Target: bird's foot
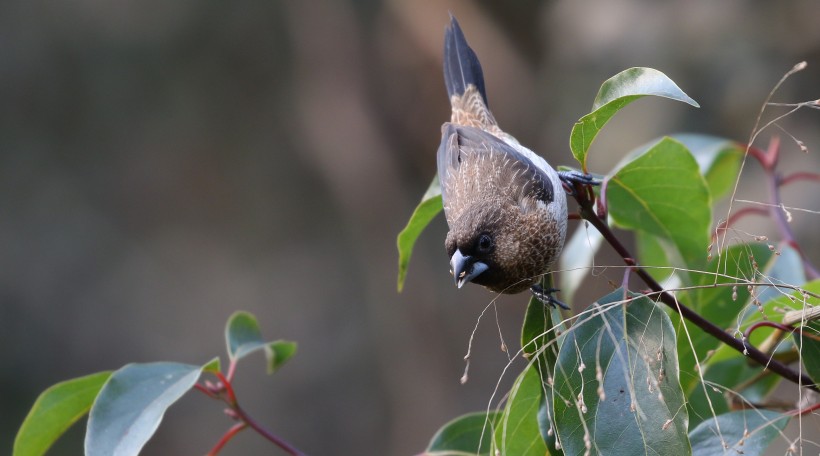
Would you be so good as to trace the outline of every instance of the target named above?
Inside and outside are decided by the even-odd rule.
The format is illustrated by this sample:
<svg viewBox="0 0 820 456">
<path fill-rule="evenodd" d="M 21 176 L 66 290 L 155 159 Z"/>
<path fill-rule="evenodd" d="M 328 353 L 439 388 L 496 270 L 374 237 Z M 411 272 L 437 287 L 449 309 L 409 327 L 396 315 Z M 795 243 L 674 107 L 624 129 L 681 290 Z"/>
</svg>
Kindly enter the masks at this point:
<svg viewBox="0 0 820 456">
<path fill-rule="evenodd" d="M 576 184 L 598 186 L 596 185 L 601 185 L 601 180 L 594 177 L 593 175 L 573 170 L 568 171 L 559 171 L 558 173 L 559 177 L 563 182 L 572 187 Z"/>
<path fill-rule="evenodd" d="M 566 310 L 570 310 L 570 307 L 566 304 L 553 296 L 553 293 L 561 290 L 553 288 L 544 289 L 541 285 L 537 284 L 531 287 L 530 290 L 535 298 L 542 302 L 543 304 L 552 306 L 553 307 L 557 306 L 562 308 Z"/>
</svg>

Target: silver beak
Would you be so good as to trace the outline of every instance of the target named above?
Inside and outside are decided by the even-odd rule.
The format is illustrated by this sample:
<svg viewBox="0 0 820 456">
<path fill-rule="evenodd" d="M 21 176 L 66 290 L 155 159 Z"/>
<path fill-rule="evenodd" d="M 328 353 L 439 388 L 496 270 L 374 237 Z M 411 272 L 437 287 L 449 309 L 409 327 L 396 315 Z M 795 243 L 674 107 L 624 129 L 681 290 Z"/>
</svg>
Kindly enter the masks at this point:
<svg viewBox="0 0 820 456">
<path fill-rule="evenodd" d="M 488 266 L 484 263 L 476 260 L 470 256 L 465 256 L 458 250 L 456 250 L 451 259 L 450 263 L 456 286 L 460 288 L 466 283 L 470 281 L 488 269 Z"/>
</svg>

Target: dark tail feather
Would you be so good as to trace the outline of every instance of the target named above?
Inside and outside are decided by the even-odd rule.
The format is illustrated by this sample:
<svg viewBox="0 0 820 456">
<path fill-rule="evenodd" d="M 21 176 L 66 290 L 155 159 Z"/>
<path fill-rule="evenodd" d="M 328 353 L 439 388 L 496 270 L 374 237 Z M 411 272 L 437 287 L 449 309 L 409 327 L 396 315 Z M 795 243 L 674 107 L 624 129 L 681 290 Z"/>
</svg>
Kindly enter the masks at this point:
<svg viewBox="0 0 820 456">
<path fill-rule="evenodd" d="M 485 90 L 482 68 L 476 55 L 469 46 L 455 17 L 451 15 L 451 22 L 445 31 L 444 54 L 444 77 L 449 97 L 456 95 L 462 95 L 466 90 L 469 84 L 475 85 L 479 91 L 487 107 L 488 105 Z"/>
</svg>

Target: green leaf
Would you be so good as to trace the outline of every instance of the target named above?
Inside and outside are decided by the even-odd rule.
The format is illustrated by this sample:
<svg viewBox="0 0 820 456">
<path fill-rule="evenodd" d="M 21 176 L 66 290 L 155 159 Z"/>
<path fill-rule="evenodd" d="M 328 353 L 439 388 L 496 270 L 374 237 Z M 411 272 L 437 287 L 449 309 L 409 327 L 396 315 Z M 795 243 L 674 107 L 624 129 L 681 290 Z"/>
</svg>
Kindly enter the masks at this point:
<svg viewBox="0 0 820 456">
<path fill-rule="evenodd" d="M 673 270 L 667 256 L 668 247 L 664 247 L 661 240 L 656 236 L 643 231 L 635 231 L 635 237 L 636 249 L 638 253 L 639 262 L 644 269 L 657 281 L 665 286 L 664 282 L 673 274 Z"/>
<path fill-rule="evenodd" d="M 53 385 L 40 394 L 25 419 L 15 438 L 13 450 L 13 456 L 34 456 L 43 455 L 64 432 L 87 413 L 103 385 L 111 375 L 110 370 L 69 380 Z"/>
<path fill-rule="evenodd" d="M 397 244 L 399 255 L 398 291 L 401 292 L 405 281 L 408 267 L 414 245 L 417 239 L 421 233 L 432 220 L 443 208 L 441 196 L 441 189 L 439 184 L 438 177 L 435 177 L 429 187 L 418 206 L 416 208 L 405 228 L 400 232 L 397 238 Z"/>
<path fill-rule="evenodd" d="M 194 386 L 201 373 L 202 367 L 177 363 L 158 362 L 143 364 L 130 364 L 113 373 L 103 387 L 91 408 L 85 441 L 85 456 L 137 455 L 156 430 L 166 410 L 186 392 Z"/>
<path fill-rule="evenodd" d="M 432 456 L 443 456 L 472 455 L 489 456 L 493 430 L 501 414 L 500 412 L 493 411 L 491 412 L 479 412 L 463 415 L 447 423 L 435 433 L 423 455 Z"/>
<path fill-rule="evenodd" d="M 295 354 L 297 347 L 297 343 L 289 341 L 280 340 L 267 344 L 265 347 L 265 351 L 268 362 L 268 373 L 271 374 L 277 370 Z"/>
<path fill-rule="evenodd" d="M 728 139 L 714 136 L 698 134 L 679 134 L 671 136 L 676 140 L 680 141 L 692 154 L 698 163 L 702 174 L 705 178 L 713 200 L 723 197 L 734 187 L 742 158 L 745 151 L 739 143 Z"/>
<path fill-rule="evenodd" d="M 688 395 L 690 414 L 690 427 L 698 424 L 703 420 L 711 418 L 713 414 L 727 412 L 730 408 L 721 388 L 714 392 L 713 384 L 729 389 L 742 396 L 744 400 L 753 403 L 763 403 L 782 378 L 771 373 L 764 375 L 764 367 L 749 362 L 746 356 L 725 344 L 717 344 L 712 355 L 701 360 L 707 386 L 699 385 L 695 368 L 687 365 L 693 363 L 695 358 L 690 355 L 681 356 L 682 363 L 681 370 L 688 372 L 686 386 L 692 388 Z M 776 292 L 779 297 L 763 303 L 761 312 L 757 306 L 748 304 L 748 290 L 744 287 L 738 287 L 738 302 L 744 307 L 740 311 L 732 310 L 724 313 L 739 312 L 740 316 L 735 317 L 735 321 L 743 320 L 738 330 L 744 333 L 749 326 L 762 320 L 777 321 L 783 317 L 783 309 L 798 309 L 802 307 L 802 299 L 799 292 L 791 293 L 793 300 L 782 294 L 788 291 L 782 288 Z M 794 272 L 784 274 L 777 271 L 782 263 L 793 264 L 790 249 L 783 248 L 781 256 L 772 256 L 777 261 L 769 268 L 766 281 L 773 283 L 796 283 L 784 279 L 794 276 Z M 748 341 L 752 346 L 761 347 L 766 339 L 774 336 L 774 329 L 766 327 L 760 327 L 753 332 Z M 776 343 L 776 352 L 785 352 L 795 347 L 787 339 Z M 820 280 L 806 284 L 802 288 L 810 292 L 820 292 Z M 696 338 L 714 344 L 713 337 L 694 329 Z M 757 295 L 762 300 L 767 293 L 761 291 L 765 287 L 757 287 Z M 707 393 L 711 400 L 711 405 L 706 399 Z M 681 341 L 687 348 L 689 342 Z M 722 300 L 731 300 L 730 295 Z M 808 303 L 812 303 L 813 297 Z"/>
<path fill-rule="evenodd" d="M 805 371 L 814 382 L 816 384 L 820 384 L 820 341 L 814 338 L 820 337 L 820 322 L 816 321 L 811 321 L 802 327 L 803 333 L 802 338 L 800 333 L 794 333 L 793 335 L 795 342 L 800 350 L 800 355 Z"/>
<path fill-rule="evenodd" d="M 207 372 L 214 373 L 221 371 L 221 362 L 219 357 L 216 357 L 207 363 L 202 367 L 203 372 Z"/>
<path fill-rule="evenodd" d="M 693 276 L 694 284 L 699 286 L 716 285 L 739 282 L 748 280 L 754 282 L 762 278 L 762 274 L 768 272 L 773 264 L 772 260 L 775 256 L 769 249 L 767 245 L 759 243 L 749 243 L 732 246 L 722 252 L 719 258 L 714 256 L 703 272 L 697 273 Z M 731 299 L 734 291 L 732 286 L 701 287 L 691 294 L 692 300 L 691 307 L 696 311 L 719 327 L 728 327 L 737 322 L 737 316 L 749 301 L 750 295 L 747 287 L 741 286 L 737 287 L 737 299 Z"/>
<path fill-rule="evenodd" d="M 754 243 L 731 246 L 713 258 L 702 272 L 691 272 L 690 276 L 695 286 L 699 287 L 681 298 L 693 310 L 720 328 L 728 328 L 736 325 L 740 314 L 750 301 L 750 294 L 746 287 L 717 286 L 723 284 L 747 280 L 754 281 L 758 274 L 768 269 L 770 260 L 773 255 L 766 245 Z M 673 318 L 676 325 L 685 324 L 685 330 L 679 330 L 678 349 L 683 389 L 689 394 L 700 381 L 695 362 L 695 358 L 702 361 L 708 352 L 717 348 L 721 345 L 719 340 L 675 314 Z M 737 296 L 733 299 L 735 291 Z"/>
<path fill-rule="evenodd" d="M 805 371 L 816 384 L 820 384 L 820 341 L 816 338 L 820 337 L 820 321 L 814 320 L 805 322 L 802 326 L 802 337 L 799 332 L 793 333 L 793 340 L 799 350 L 802 364 Z M 820 299 L 807 294 L 803 296 L 801 292 L 796 291 L 790 296 L 783 296 L 773 301 L 771 306 L 767 305 L 766 309 L 771 308 L 772 312 L 783 311 L 779 309 L 786 309 L 803 310 L 820 306 Z M 808 293 L 820 294 L 820 280 L 815 280 L 800 287 Z"/>
<path fill-rule="evenodd" d="M 664 138 L 644 153 L 622 167 L 609 181 L 605 192 L 612 219 L 621 227 L 642 231 L 672 241 L 687 267 L 694 268 L 705 263 L 711 223 L 711 198 L 697 163 L 687 149 L 680 143 L 670 138 Z"/>
<path fill-rule="evenodd" d="M 268 374 L 272 374 L 295 354 L 297 346 L 295 342 L 280 340 L 272 342 L 264 341 L 256 317 L 246 311 L 237 311 L 230 317 L 226 326 L 226 340 L 229 356 L 234 362 L 258 350 L 264 349 L 267 361 Z"/>
<path fill-rule="evenodd" d="M 688 419 L 683 392 L 679 383 L 675 342 L 675 330 L 666 312 L 644 296 L 631 293 L 618 289 L 591 306 L 583 313 L 565 336 L 555 368 L 554 399 L 554 412 L 560 442 L 566 454 L 664 454 L 685 455 L 691 453 L 687 434 Z"/>
<path fill-rule="evenodd" d="M 729 454 L 741 454 L 745 456 L 763 455 L 773 440 L 778 437 L 789 421 L 789 416 L 767 410 L 756 410 L 752 409 L 723 414 L 701 423 L 690 434 L 693 454 L 700 456 L 723 456 Z"/>
<path fill-rule="evenodd" d="M 536 365 L 531 363 L 516 380 L 510 392 L 503 414 L 496 427 L 494 437 L 494 450 L 490 454 L 495 454 L 523 456 L 542 456 L 549 453 L 545 442 L 541 435 L 538 417 L 541 401 L 543 395 L 542 384 Z"/>
<path fill-rule="evenodd" d="M 581 165 L 583 170 L 587 170 L 586 162 L 589 147 L 599 132 L 615 113 L 630 103 L 644 96 L 651 95 L 662 97 L 684 102 L 693 106 L 700 107 L 697 103 L 684 93 L 674 82 L 661 72 L 650 68 L 631 68 L 621 72 L 603 83 L 593 104 L 593 109 L 591 113 L 584 116 L 576 122 L 571 131 L 570 144 L 573 155 Z"/>
<path fill-rule="evenodd" d="M 552 414 L 552 389 L 550 385 L 553 377 L 553 367 L 557 359 L 558 349 L 558 336 L 566 331 L 560 310 L 545 305 L 533 296 L 530 300 L 526 312 L 522 329 L 521 340 L 523 356 L 532 362 L 538 372 L 542 385 L 542 391 L 537 418 L 538 426 L 542 438 L 551 448 L 555 448 L 555 434 L 548 431 L 553 428 L 554 420 Z M 552 284 L 544 280 L 541 285 L 546 289 L 552 288 Z M 560 454 L 560 450 L 555 450 L 552 454 Z"/>
<path fill-rule="evenodd" d="M 561 323 L 563 319 L 559 310 L 543 303 L 531 295 L 526 311 L 522 327 L 521 342 L 524 357 L 531 360 L 537 356 L 541 359 L 547 369 L 551 369 L 557 357 L 556 337 L 566 330 L 565 326 Z M 549 283 L 544 282 L 545 289 L 551 288 Z M 544 371 L 546 376 L 548 371 Z"/>
<path fill-rule="evenodd" d="M 725 393 L 728 389 L 733 391 L 731 398 L 735 401 L 745 400 L 751 403 L 763 403 L 769 395 L 783 378 L 774 374 L 762 375 L 764 368 L 756 364 L 750 364 L 748 359 L 741 353 L 722 344 L 721 350 L 726 346 L 729 357 L 724 359 L 716 360 L 716 355 L 705 362 L 705 375 L 706 387 L 700 386 L 694 388 L 688 397 L 688 404 L 690 421 L 689 425 L 691 429 L 705 420 L 711 419 L 714 415 L 728 412 L 731 408 Z"/>
<path fill-rule="evenodd" d="M 740 312 L 740 316 L 733 321 L 742 321 L 739 330 L 744 332 L 752 325 L 761 321 L 781 321 L 784 309 L 800 310 L 803 305 L 803 299 L 801 293 L 782 287 L 755 287 L 756 298 L 763 304 L 760 308 L 746 304 Z M 782 246 L 779 250 L 780 255 L 769 255 L 769 260 L 764 264 L 765 277 L 761 276 L 762 281 L 773 284 L 805 284 L 800 288 L 813 293 L 820 293 L 820 280 L 807 283 L 800 253 L 788 246 Z M 761 327 L 752 332 L 748 342 L 752 345 L 759 347 L 776 331 L 771 327 Z M 719 361 L 731 358 L 738 355 L 737 351 L 725 345 L 721 345 L 709 361 Z M 793 347 L 787 340 L 777 344 L 778 351 L 787 351 Z M 758 244 L 757 255 L 766 255 L 763 244 Z M 817 305 L 819 301 L 809 296 L 806 304 Z M 738 297 L 748 297 L 748 293 L 740 294 L 742 287 L 738 287 Z"/>
<path fill-rule="evenodd" d="M 265 346 L 266 343 L 262 337 L 261 332 L 256 317 L 249 312 L 241 311 L 237 311 L 229 317 L 226 327 L 226 340 L 229 357 L 233 360 L 238 360 L 250 353 Z"/>
</svg>

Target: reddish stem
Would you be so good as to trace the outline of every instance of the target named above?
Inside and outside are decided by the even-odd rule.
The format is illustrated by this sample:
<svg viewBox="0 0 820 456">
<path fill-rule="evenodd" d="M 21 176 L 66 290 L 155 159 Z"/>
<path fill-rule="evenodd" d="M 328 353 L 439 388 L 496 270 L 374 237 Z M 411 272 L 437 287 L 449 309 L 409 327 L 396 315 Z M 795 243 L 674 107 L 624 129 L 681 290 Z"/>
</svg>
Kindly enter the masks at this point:
<svg viewBox="0 0 820 456">
<path fill-rule="evenodd" d="M 809 260 L 797 244 L 794 234 L 781 206 L 783 205 L 780 190 L 783 180 L 779 179 L 773 168 L 766 168 L 765 165 L 767 180 L 771 202 L 769 209 L 769 213 L 776 224 L 780 233 L 782 239 L 795 249 L 800 255 L 803 261 L 804 270 L 808 279 L 813 279 L 820 278 L 820 273 Z M 775 136 L 770 143 L 768 156 L 772 157 L 771 161 L 776 164 L 778 153 L 779 140 Z"/>
<path fill-rule="evenodd" d="M 212 391 L 208 388 L 198 383 L 194 385 L 194 388 L 198 390 L 209 397 L 214 399 L 218 399 L 218 396 Z"/>
<path fill-rule="evenodd" d="M 227 400 L 228 405 L 232 406 L 232 407 L 236 406 L 237 400 L 232 386 L 230 381 L 220 372 L 213 373 L 219 378 L 228 396 L 228 402 Z"/>
<path fill-rule="evenodd" d="M 748 149 L 749 154 L 755 158 L 767 172 L 773 172 L 779 159 L 779 147 L 780 141 L 779 136 L 773 136 L 770 141 L 768 148 L 765 152 L 755 147 L 751 146 Z"/>
<path fill-rule="evenodd" d="M 820 402 L 814 404 L 803 409 L 798 409 L 787 412 L 785 413 L 788 415 L 805 415 L 813 412 L 819 409 L 820 409 Z"/>
<path fill-rule="evenodd" d="M 236 424 L 229 429 L 225 433 L 209 452 L 207 456 L 216 456 L 229 441 L 236 435 L 247 427 L 247 423 L 242 422 Z"/>
<path fill-rule="evenodd" d="M 780 179 L 779 184 L 781 187 L 800 180 L 805 180 L 809 181 L 820 182 L 820 174 L 816 173 L 806 172 L 797 172 L 790 175 Z"/>
<path fill-rule="evenodd" d="M 749 146 L 748 149 L 748 153 L 754 158 L 765 168 L 767 168 L 767 163 L 768 161 L 766 153 L 760 149 L 753 146 Z"/>
<path fill-rule="evenodd" d="M 256 421 L 248 415 L 237 405 L 234 410 L 239 418 L 240 419 L 259 434 L 279 447 L 287 453 L 293 456 L 306 456 L 305 454 L 263 427 Z"/>
<path fill-rule="evenodd" d="M 748 341 L 752 334 L 757 328 L 765 327 L 778 329 L 784 332 L 792 332 L 799 331 L 799 329 L 794 327 L 785 325 L 781 323 L 776 323 L 772 321 L 760 321 L 746 328 L 746 332 L 743 333 L 743 337 Z"/>
<path fill-rule="evenodd" d="M 196 383 L 195 388 L 212 398 L 221 400 L 227 404 L 229 408 L 225 409 L 225 414 L 235 420 L 241 421 L 229 429 L 222 437 L 218 443 L 214 446 L 209 455 L 214 455 L 220 451 L 225 444 L 244 428 L 249 427 L 287 453 L 293 456 L 304 456 L 306 455 L 265 428 L 249 415 L 239 406 L 230 378 L 235 370 L 236 363 L 232 360 L 229 371 L 229 376 L 225 376 L 220 372 L 212 372 L 221 381 L 218 385 L 219 391 L 224 391 L 225 394 L 217 394 L 214 390 Z"/>
<path fill-rule="evenodd" d="M 230 381 L 232 381 L 234 377 L 238 359 L 231 359 L 228 367 L 227 378 Z"/>
<path fill-rule="evenodd" d="M 769 210 L 762 208 L 749 206 L 739 209 L 738 211 L 730 215 L 728 219 L 719 223 L 716 227 L 712 235 L 712 242 L 716 241 L 719 232 L 726 230 L 740 219 L 745 216 L 754 214 L 755 215 L 765 216 L 769 214 Z"/>
</svg>

